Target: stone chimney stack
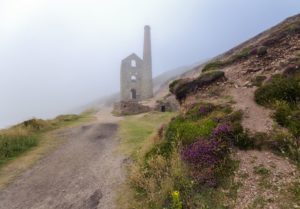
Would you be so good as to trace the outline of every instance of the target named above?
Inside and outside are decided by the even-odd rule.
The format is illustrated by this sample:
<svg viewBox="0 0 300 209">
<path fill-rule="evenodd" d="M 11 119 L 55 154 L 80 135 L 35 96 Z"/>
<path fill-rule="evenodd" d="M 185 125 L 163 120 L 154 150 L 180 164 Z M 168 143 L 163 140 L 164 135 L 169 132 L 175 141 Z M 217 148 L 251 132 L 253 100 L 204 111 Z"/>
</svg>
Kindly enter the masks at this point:
<svg viewBox="0 0 300 209">
<path fill-rule="evenodd" d="M 145 65 L 147 65 L 150 69 L 151 71 L 152 69 L 152 63 L 151 40 L 151 31 L 150 26 L 146 25 L 144 28 L 144 47 L 143 58 Z"/>
<path fill-rule="evenodd" d="M 144 81 L 143 86 L 144 84 L 144 90 L 146 100 L 148 98 L 154 97 L 153 96 L 153 92 L 152 73 L 152 60 L 151 41 L 151 31 L 150 26 L 146 25 L 144 28 L 144 48 L 143 55 Z"/>
</svg>

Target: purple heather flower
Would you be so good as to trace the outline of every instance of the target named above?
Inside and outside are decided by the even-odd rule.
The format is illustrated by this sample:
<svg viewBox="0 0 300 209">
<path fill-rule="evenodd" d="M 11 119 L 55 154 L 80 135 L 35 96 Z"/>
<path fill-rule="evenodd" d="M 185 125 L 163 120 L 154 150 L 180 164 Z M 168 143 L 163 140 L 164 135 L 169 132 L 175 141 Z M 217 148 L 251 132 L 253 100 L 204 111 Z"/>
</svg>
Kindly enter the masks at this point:
<svg viewBox="0 0 300 209">
<path fill-rule="evenodd" d="M 212 134 L 213 137 L 220 137 L 225 136 L 231 133 L 231 126 L 229 124 L 225 123 L 223 124 L 218 125 L 213 131 Z"/>
</svg>

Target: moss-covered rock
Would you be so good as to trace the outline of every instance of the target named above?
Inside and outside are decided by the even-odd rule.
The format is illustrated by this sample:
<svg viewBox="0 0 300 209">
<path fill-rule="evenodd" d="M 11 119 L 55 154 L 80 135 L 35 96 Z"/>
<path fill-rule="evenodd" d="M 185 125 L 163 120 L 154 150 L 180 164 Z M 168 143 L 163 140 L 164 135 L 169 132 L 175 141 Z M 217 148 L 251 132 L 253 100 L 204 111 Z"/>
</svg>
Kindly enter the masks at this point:
<svg viewBox="0 0 300 209">
<path fill-rule="evenodd" d="M 225 75 L 223 71 L 208 71 L 210 72 L 203 73 L 197 78 L 193 80 L 178 80 L 170 85 L 170 90 L 174 95 L 175 93 L 176 99 L 180 102 L 181 102 L 186 98 L 188 94 L 197 90 L 201 88 L 209 85 L 217 81 L 225 78 Z"/>
</svg>

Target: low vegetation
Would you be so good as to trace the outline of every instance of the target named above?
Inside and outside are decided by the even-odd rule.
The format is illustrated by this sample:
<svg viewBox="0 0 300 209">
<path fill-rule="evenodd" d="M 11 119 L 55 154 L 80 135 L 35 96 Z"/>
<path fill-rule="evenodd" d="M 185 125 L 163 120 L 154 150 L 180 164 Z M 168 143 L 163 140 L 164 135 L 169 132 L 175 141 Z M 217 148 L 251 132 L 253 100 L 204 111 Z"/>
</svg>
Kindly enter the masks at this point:
<svg viewBox="0 0 300 209">
<path fill-rule="evenodd" d="M 61 127 L 79 122 L 86 119 L 90 113 L 86 111 L 86 113 L 79 115 L 62 115 L 52 120 L 32 119 L 25 121 L 22 123 L 7 129 L 0 130 L 0 168 L 6 164 L 9 161 L 26 152 L 39 144 L 42 137 L 43 139 L 43 134 L 47 132 Z"/>
<path fill-rule="evenodd" d="M 259 88 L 255 93 L 255 99 L 258 104 L 265 106 L 274 110 L 273 117 L 278 124 L 288 130 L 278 128 L 274 131 L 272 135 L 273 139 L 273 144 L 272 148 L 289 157 L 294 160 L 298 163 L 300 163 L 300 142 L 299 140 L 300 134 L 300 77 L 298 76 L 290 77 L 283 75 L 274 75 L 269 83 Z"/>
<path fill-rule="evenodd" d="M 240 112 L 235 112 L 227 105 L 221 106 L 210 104 L 201 103 L 193 105 L 185 114 L 179 115 L 173 118 L 167 126 L 161 126 L 156 133 L 147 133 L 147 123 L 143 122 L 146 116 L 147 121 L 154 121 L 161 113 L 150 114 L 138 119 L 139 123 L 128 124 L 126 120 L 122 122 L 121 131 L 124 127 L 129 136 L 125 143 L 130 147 L 133 141 L 141 147 L 139 152 L 135 154 L 134 161 L 129 167 L 129 180 L 127 189 L 131 191 L 131 199 L 128 203 L 127 208 L 167 208 L 171 209 L 176 208 L 223 208 L 233 204 L 236 194 L 238 186 L 234 181 L 232 175 L 238 164 L 231 157 L 231 151 L 236 140 L 233 133 L 237 132 L 235 123 L 239 123 L 241 116 Z M 137 130 L 143 130 L 144 134 L 139 134 L 140 137 L 136 137 Z M 129 119 L 129 123 L 136 121 L 137 116 Z M 145 137 L 152 136 L 147 139 L 151 142 L 145 143 Z M 239 131 L 244 132 L 239 126 Z M 134 127 L 132 132 L 132 124 Z"/>
<path fill-rule="evenodd" d="M 265 56 L 263 55 L 267 54 L 267 48 L 264 46 L 260 46 L 256 47 L 250 48 L 245 48 L 241 50 L 225 60 L 215 60 L 207 64 L 206 64 L 202 70 L 202 72 L 206 72 L 216 70 L 220 70 L 220 69 L 233 64 L 241 60 L 248 58 L 250 56 L 255 56 L 253 55 L 261 56 Z"/>
<path fill-rule="evenodd" d="M 225 77 L 224 72 L 220 71 L 213 71 L 205 73 L 202 74 L 197 78 L 193 80 L 183 79 L 176 80 L 172 82 L 169 86 L 170 92 L 173 93 L 176 97 L 176 99 L 180 102 L 184 101 L 187 96 L 191 93 L 199 89 L 209 85 L 219 80 L 225 79 Z"/>
</svg>

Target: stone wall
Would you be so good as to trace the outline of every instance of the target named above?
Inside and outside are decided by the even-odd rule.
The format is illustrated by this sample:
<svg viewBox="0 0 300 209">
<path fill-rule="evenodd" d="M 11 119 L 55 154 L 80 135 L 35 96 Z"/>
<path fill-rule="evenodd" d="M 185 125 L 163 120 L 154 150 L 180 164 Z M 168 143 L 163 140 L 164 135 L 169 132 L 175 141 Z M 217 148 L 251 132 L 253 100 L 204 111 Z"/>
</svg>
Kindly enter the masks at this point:
<svg viewBox="0 0 300 209">
<path fill-rule="evenodd" d="M 114 108 L 113 113 L 117 115 L 131 115 L 138 114 L 151 111 L 151 108 L 147 106 L 145 106 L 136 101 L 122 101 L 114 104 Z"/>
</svg>

